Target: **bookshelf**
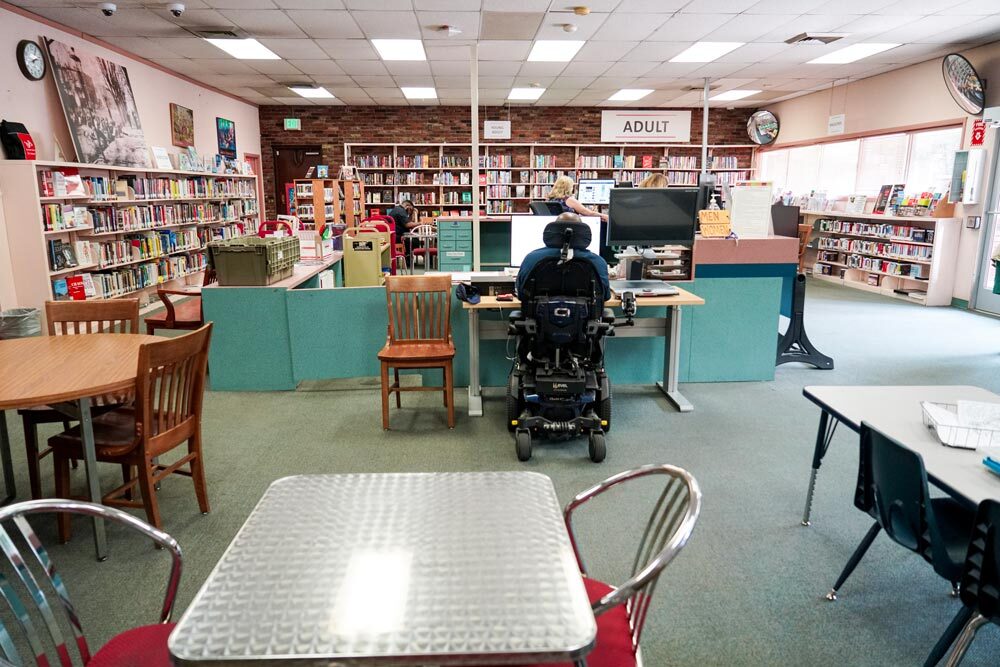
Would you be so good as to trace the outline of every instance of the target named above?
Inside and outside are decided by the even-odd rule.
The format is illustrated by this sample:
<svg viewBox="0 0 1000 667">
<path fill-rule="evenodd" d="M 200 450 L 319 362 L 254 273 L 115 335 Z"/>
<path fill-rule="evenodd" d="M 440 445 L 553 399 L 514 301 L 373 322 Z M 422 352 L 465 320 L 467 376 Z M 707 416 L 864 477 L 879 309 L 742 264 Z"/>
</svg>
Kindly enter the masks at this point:
<svg viewBox="0 0 1000 667">
<path fill-rule="evenodd" d="M 161 284 L 199 283 L 207 261 L 204 249 L 209 241 L 256 234 L 259 217 L 256 176 L 126 167 L 65 162 L 0 160 L 0 226 L 6 235 L 14 284 L 6 298 L 12 298 L 20 306 L 42 308 L 46 299 L 139 297 L 144 304 L 156 299 L 153 291 Z"/>
<path fill-rule="evenodd" d="M 480 213 L 490 215 L 529 212 L 529 201 L 545 198 L 551 184 L 561 175 L 568 175 L 578 182 L 583 178 L 603 178 L 638 183 L 651 173 L 666 173 L 673 187 L 697 184 L 701 146 L 689 144 L 678 145 L 501 143 L 482 143 L 480 147 Z M 368 213 L 383 212 L 397 200 L 412 199 L 422 222 L 430 222 L 438 217 L 450 215 L 470 216 L 472 212 L 471 144 L 346 143 L 344 163 L 357 166 L 367 190 L 365 209 Z M 710 170 L 718 175 L 720 184 L 752 179 L 756 146 L 751 144 L 709 146 Z"/>
<path fill-rule="evenodd" d="M 813 278 L 930 306 L 951 305 L 961 222 L 958 218 L 939 218 L 920 216 L 898 216 L 836 212 L 802 211 L 804 222 L 813 226 L 815 237 L 815 258 L 812 271 Z"/>
<path fill-rule="evenodd" d="M 310 178 L 312 179 L 295 179 L 294 184 L 295 211 L 301 225 L 300 235 L 304 256 L 320 258 L 327 255 L 321 242 L 324 237 L 333 238 L 341 235 L 344 229 L 357 226 L 364 217 L 365 186 L 362 181 Z M 330 244 L 329 251 L 335 250 L 339 242 Z M 324 235 L 326 227 L 330 227 L 330 235 Z"/>
</svg>

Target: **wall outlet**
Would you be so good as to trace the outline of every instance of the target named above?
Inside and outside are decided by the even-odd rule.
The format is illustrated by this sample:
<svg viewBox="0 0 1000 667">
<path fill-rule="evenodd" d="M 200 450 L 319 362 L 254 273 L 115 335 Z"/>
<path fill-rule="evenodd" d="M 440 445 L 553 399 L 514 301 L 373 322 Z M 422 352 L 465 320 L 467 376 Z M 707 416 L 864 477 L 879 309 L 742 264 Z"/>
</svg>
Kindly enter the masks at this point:
<svg viewBox="0 0 1000 667">
<path fill-rule="evenodd" d="M 970 229 L 979 229 L 981 226 L 981 216 L 966 216 L 966 227 Z"/>
</svg>

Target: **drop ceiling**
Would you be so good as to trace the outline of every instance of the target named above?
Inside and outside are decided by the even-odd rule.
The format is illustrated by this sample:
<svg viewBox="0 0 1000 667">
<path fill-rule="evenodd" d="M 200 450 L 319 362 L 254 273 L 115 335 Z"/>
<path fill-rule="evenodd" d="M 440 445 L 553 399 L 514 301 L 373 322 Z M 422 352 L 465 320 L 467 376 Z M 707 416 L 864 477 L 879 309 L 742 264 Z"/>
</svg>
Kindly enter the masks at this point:
<svg viewBox="0 0 1000 667">
<path fill-rule="evenodd" d="M 118 14 L 106 19 L 96 8 L 96 2 L 61 2 L 57 0 L 23 0 L 13 2 L 35 13 L 104 40 L 186 76 L 258 104 L 463 105 L 470 103 L 469 43 L 479 41 L 480 103 L 502 105 L 512 87 L 544 86 L 538 106 L 597 106 L 621 88 L 654 89 L 653 93 L 639 101 L 614 106 L 700 106 L 700 92 L 689 90 L 711 76 L 713 90 L 752 89 L 762 92 L 722 106 L 756 106 L 873 75 L 1000 39 L 1000 0 L 590 0 L 590 15 L 576 16 L 566 0 L 190 0 L 181 18 L 172 17 L 164 2 L 118 0 Z M 203 29 L 232 29 L 258 39 L 283 59 L 267 61 L 236 60 L 190 33 Z M 380 38 L 424 39 L 427 62 L 383 62 L 367 40 Z M 810 65 L 809 60 L 857 42 L 894 42 L 901 46 L 854 63 L 839 65 Z M 587 41 L 569 63 L 527 62 L 528 54 L 535 39 Z M 697 41 L 734 41 L 747 43 L 711 63 L 673 63 L 668 61 Z M 805 31 L 848 33 L 833 44 L 784 44 L 784 40 Z M 288 83 L 309 83 L 329 89 L 337 99 L 311 100 L 298 97 L 286 88 Z M 405 86 L 437 88 L 438 100 L 407 101 L 399 89 Z M 463 32 L 451 37 L 439 27 L 453 25 Z M 565 32 L 564 24 L 576 25 L 575 32 Z"/>
</svg>

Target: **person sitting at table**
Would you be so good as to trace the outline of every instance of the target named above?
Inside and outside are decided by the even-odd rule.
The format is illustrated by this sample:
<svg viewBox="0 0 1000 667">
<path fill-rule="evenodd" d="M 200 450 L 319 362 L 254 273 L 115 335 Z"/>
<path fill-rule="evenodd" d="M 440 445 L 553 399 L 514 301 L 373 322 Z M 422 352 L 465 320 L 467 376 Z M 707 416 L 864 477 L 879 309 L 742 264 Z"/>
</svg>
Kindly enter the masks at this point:
<svg viewBox="0 0 1000 667">
<path fill-rule="evenodd" d="M 588 208 L 580 203 L 573 195 L 575 187 L 574 181 L 569 176 L 559 176 L 553 184 L 547 196 L 547 201 L 557 203 L 561 205 L 564 213 L 575 213 L 581 216 L 590 216 L 599 217 L 603 223 L 608 221 L 607 215 Z"/>
<path fill-rule="evenodd" d="M 388 211 L 387 214 L 395 220 L 396 238 L 401 240 L 403 244 L 406 260 L 409 266 L 413 265 L 412 251 L 414 246 L 420 246 L 419 240 L 403 235 L 419 225 L 414 205 L 411 200 L 403 200 Z"/>
<path fill-rule="evenodd" d="M 545 246 L 532 251 L 525 256 L 518 271 L 515 287 L 515 291 L 518 298 L 522 298 L 522 290 L 533 269 L 538 263 L 547 258 L 560 258 L 564 241 L 561 237 L 550 241 L 551 245 L 547 242 Z M 579 259 L 589 262 L 595 269 L 601 281 L 605 302 L 611 298 L 608 266 L 606 261 L 599 255 L 585 248 L 573 250 L 573 259 Z M 590 228 L 585 225 L 576 213 L 561 213 L 551 225 L 558 223 L 564 223 L 575 228 L 580 228 L 590 234 Z"/>
</svg>

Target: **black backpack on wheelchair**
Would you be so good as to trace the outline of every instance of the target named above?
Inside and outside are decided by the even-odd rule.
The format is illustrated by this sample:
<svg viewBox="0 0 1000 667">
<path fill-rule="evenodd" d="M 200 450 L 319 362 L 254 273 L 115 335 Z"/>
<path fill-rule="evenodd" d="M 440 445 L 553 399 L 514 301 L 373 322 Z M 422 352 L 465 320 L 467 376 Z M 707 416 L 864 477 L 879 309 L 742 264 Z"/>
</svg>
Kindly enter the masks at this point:
<svg viewBox="0 0 1000 667">
<path fill-rule="evenodd" d="M 511 312 L 507 335 L 516 337 L 517 356 L 508 380 L 507 395 L 508 428 L 514 433 L 517 456 L 522 462 L 530 459 L 533 435 L 543 435 L 556 439 L 567 439 L 588 434 L 591 460 L 599 463 L 606 456 L 605 435 L 611 425 L 611 388 L 604 367 L 604 336 L 613 335 L 614 317 L 610 310 L 604 309 L 603 285 L 595 267 L 587 260 L 573 257 L 573 251 L 587 248 L 591 240 L 591 229 L 582 223 L 555 221 L 546 226 L 543 237 L 546 247 L 562 248 L 560 256 L 543 259 L 532 268 L 521 289 L 521 310 Z"/>
</svg>

